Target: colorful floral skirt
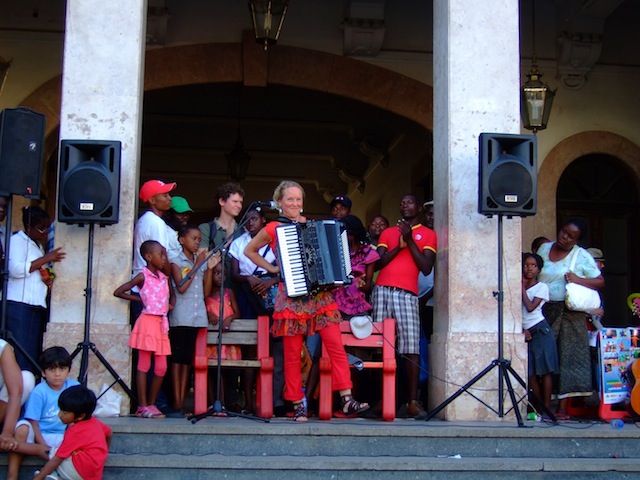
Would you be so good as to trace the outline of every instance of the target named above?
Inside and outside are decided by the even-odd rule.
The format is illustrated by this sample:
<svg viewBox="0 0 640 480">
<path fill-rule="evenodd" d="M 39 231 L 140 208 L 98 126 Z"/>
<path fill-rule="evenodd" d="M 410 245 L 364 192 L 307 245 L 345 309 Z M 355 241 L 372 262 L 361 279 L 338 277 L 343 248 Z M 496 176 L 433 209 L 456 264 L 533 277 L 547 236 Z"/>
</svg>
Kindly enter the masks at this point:
<svg viewBox="0 0 640 480">
<path fill-rule="evenodd" d="M 221 360 L 241 360 L 242 356 L 241 347 L 238 345 L 222 345 L 221 350 Z M 206 349 L 206 354 L 209 359 L 217 359 L 217 354 L 218 348 L 214 345 L 208 345 Z"/>
<path fill-rule="evenodd" d="M 342 319 L 336 303 L 330 291 L 321 291 L 315 295 L 290 298 L 286 294 L 283 283 L 280 283 L 274 307 L 272 333 L 276 337 L 302 335 L 313 335 L 330 323 L 340 323 Z"/>
<path fill-rule="evenodd" d="M 572 311 L 566 308 L 564 302 L 548 302 L 543 305 L 543 314 L 550 325 L 556 338 L 559 362 L 559 375 L 557 389 L 557 395 L 559 399 L 583 396 L 589 396 L 593 390 L 591 370 L 591 360 L 589 346 L 589 341 L 586 324 L 586 316 L 585 312 Z"/>
</svg>

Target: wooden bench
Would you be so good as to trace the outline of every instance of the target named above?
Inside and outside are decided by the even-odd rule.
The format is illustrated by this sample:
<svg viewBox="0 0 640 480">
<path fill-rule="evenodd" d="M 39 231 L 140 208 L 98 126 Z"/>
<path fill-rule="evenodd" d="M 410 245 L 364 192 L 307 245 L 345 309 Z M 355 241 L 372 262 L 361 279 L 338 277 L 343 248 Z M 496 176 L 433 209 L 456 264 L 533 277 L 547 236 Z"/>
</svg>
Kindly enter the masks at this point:
<svg viewBox="0 0 640 480">
<path fill-rule="evenodd" d="M 353 336 L 349 321 L 344 321 L 340 323 L 342 341 L 345 346 L 349 346 L 382 349 L 382 361 L 363 361 L 363 368 L 382 369 L 382 415 L 384 420 L 393 421 L 396 415 L 396 373 L 397 367 L 395 353 L 395 319 L 388 318 L 381 322 L 374 322 L 372 335 L 364 339 L 359 339 Z M 331 372 L 331 362 L 323 345 L 323 351 L 320 363 L 319 408 L 319 417 L 323 420 L 328 420 L 332 417 L 333 395 Z"/>
<path fill-rule="evenodd" d="M 255 345 L 257 352 L 256 359 L 228 360 L 221 360 L 221 367 L 259 368 L 256 389 L 256 415 L 263 418 L 271 418 L 273 413 L 273 385 L 272 381 L 274 360 L 269 353 L 269 316 L 261 316 L 257 319 L 237 319 L 232 322 L 230 330 L 223 333 L 222 338 L 222 345 Z M 194 411 L 196 415 L 206 412 L 208 407 L 207 398 L 208 367 L 218 367 L 217 358 L 208 358 L 207 353 L 207 345 L 218 346 L 218 331 L 217 326 L 210 326 L 206 328 L 202 328 L 198 333 L 196 341 L 194 363 Z"/>
</svg>

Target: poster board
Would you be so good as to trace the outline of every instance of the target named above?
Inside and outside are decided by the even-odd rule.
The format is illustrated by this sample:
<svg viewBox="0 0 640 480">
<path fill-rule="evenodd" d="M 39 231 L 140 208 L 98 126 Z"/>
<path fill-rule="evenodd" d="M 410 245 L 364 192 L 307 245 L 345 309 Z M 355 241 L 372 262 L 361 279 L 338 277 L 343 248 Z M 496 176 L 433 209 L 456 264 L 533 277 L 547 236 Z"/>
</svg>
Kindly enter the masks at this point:
<svg viewBox="0 0 640 480">
<path fill-rule="evenodd" d="M 601 404 L 609 405 L 629 402 L 632 385 L 633 375 L 631 371 L 631 364 L 640 357 L 640 326 L 631 328 L 606 328 L 599 331 L 599 355 Z"/>
</svg>

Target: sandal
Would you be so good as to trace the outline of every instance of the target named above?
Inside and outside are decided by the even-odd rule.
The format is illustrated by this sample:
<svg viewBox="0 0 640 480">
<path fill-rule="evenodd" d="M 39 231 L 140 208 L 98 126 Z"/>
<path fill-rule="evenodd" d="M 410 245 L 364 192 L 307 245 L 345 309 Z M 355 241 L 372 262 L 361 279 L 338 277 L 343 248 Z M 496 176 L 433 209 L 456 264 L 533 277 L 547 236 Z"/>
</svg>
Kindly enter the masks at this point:
<svg viewBox="0 0 640 480">
<path fill-rule="evenodd" d="M 356 415 L 363 412 L 369 410 L 370 406 L 366 402 L 361 403 L 355 400 L 351 394 L 341 396 L 340 400 L 342 409 L 342 413 L 348 416 L 352 415 Z"/>
<path fill-rule="evenodd" d="M 308 422 L 307 410 L 304 400 L 298 403 L 294 403 L 293 421 L 298 422 Z"/>
<path fill-rule="evenodd" d="M 140 417 L 144 418 L 159 419 L 164 419 L 165 415 L 161 412 L 154 406 L 156 405 L 149 405 L 142 408 L 140 416 Z"/>
</svg>

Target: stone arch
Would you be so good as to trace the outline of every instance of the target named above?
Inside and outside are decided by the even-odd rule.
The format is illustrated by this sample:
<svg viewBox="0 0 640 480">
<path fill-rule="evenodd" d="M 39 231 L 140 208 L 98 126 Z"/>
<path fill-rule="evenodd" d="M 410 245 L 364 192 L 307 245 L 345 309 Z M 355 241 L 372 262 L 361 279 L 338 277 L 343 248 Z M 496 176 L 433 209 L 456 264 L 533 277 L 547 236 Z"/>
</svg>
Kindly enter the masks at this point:
<svg viewBox="0 0 640 480">
<path fill-rule="evenodd" d="M 147 50 L 145 56 L 144 92 L 172 87 L 202 84 L 243 83 L 248 86 L 280 85 L 321 92 L 351 99 L 383 109 L 411 120 L 428 130 L 433 132 L 433 91 L 432 87 L 401 74 L 352 58 L 301 48 L 278 45 L 266 54 L 260 45 L 256 44 L 252 35 L 245 34 L 241 43 L 198 44 Z M 51 163 L 58 148 L 62 86 L 62 76 L 57 76 L 43 84 L 21 103 L 25 106 L 46 115 L 45 137 L 46 141 L 44 155 L 45 161 L 44 172 L 50 172 L 45 177 L 45 198 L 55 199 L 56 187 L 55 164 Z"/>
<path fill-rule="evenodd" d="M 351 58 L 296 47 L 278 46 L 265 55 L 261 48 L 253 41 L 234 44 L 205 44 L 178 46 L 146 51 L 144 87 L 145 91 L 169 87 L 194 84 L 242 82 L 247 85 L 278 84 L 324 92 L 353 99 L 382 108 L 412 120 L 429 130 L 433 130 L 433 90 L 430 86 L 395 72 Z M 57 76 L 43 84 L 24 100 L 22 105 L 45 114 L 47 119 L 45 133 L 48 140 L 56 132 L 60 122 L 61 92 L 61 76 Z M 57 146 L 57 138 L 48 142 L 44 158 L 51 155 Z M 215 60 L 203 63 L 202 58 Z"/>
<path fill-rule="evenodd" d="M 558 183 L 562 174 L 569 165 L 578 158 L 588 154 L 599 153 L 611 155 L 621 160 L 634 175 L 634 181 L 636 185 L 640 185 L 640 147 L 624 137 L 615 133 L 603 131 L 588 131 L 575 134 L 558 143 L 548 154 L 544 160 L 538 174 L 538 210 L 531 223 L 532 229 L 524 240 L 525 247 L 529 246 L 526 242 L 538 235 L 554 235 L 556 228 L 556 194 Z"/>
</svg>

